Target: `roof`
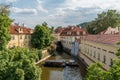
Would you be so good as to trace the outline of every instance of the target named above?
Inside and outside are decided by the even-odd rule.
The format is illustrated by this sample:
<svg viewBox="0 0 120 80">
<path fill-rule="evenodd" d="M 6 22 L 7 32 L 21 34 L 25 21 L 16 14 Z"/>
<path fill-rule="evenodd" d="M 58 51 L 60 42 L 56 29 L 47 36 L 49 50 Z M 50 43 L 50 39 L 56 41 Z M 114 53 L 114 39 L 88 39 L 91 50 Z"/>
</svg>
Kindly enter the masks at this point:
<svg viewBox="0 0 120 80">
<path fill-rule="evenodd" d="M 107 29 L 99 33 L 99 34 L 103 35 L 101 34 L 119 34 L 120 32 L 118 27 L 115 28 L 109 27 Z"/>
<path fill-rule="evenodd" d="M 95 42 L 100 43 L 108 44 L 115 45 L 119 42 L 120 42 L 120 34 L 115 34 L 111 35 L 89 35 L 82 39 Z"/>
<path fill-rule="evenodd" d="M 10 34 L 32 34 L 33 33 L 33 29 L 21 26 L 15 25 L 11 25 L 10 28 Z M 21 31 L 23 32 L 20 32 Z"/>
<path fill-rule="evenodd" d="M 59 27 L 55 29 L 55 33 L 61 33 L 63 29 L 62 27 Z"/>
<path fill-rule="evenodd" d="M 60 36 L 79 36 L 83 35 L 83 32 L 87 33 L 86 32 L 86 31 L 78 26 L 69 26 L 65 28 L 64 28 L 61 33 Z M 79 31 L 79 35 L 78 33 Z"/>
</svg>

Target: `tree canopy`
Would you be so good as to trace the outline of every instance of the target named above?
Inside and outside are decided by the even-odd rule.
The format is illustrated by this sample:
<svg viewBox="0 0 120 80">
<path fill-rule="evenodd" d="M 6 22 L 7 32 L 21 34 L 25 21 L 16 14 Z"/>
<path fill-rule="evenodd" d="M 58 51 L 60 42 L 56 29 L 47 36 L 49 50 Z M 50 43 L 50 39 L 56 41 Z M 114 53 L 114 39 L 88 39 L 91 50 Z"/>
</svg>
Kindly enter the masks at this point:
<svg viewBox="0 0 120 80">
<path fill-rule="evenodd" d="M 1 62 L 0 69 L 0 80 L 40 80 L 40 72 L 41 72 L 40 68 L 35 65 L 35 60 L 36 62 L 37 57 L 33 50 L 31 50 L 23 48 L 16 48 L 14 49 L 8 50 L 4 50 L 0 52 L 0 64 Z"/>
<path fill-rule="evenodd" d="M 91 65 L 87 68 L 88 72 L 86 77 L 85 80 L 120 80 L 120 48 L 116 54 L 118 57 L 118 59 L 113 61 L 113 65 L 111 67 L 108 71 L 104 71 L 102 68 L 102 66 L 97 63 L 95 63 Z"/>
<path fill-rule="evenodd" d="M 108 10 L 107 12 L 103 12 L 97 15 L 97 19 L 96 17 L 95 20 L 91 21 L 87 26 L 86 28 L 89 33 L 93 34 L 97 34 L 102 31 L 108 28 L 109 26 L 114 27 L 119 27 L 120 23 L 120 13 L 119 13 L 115 10 Z"/>
<path fill-rule="evenodd" d="M 33 47 L 40 49 L 42 49 L 50 45 L 52 41 L 51 32 L 52 32 L 50 28 L 49 30 L 49 26 L 48 28 L 47 23 L 43 23 L 42 25 L 36 25 L 35 30 L 34 28 L 34 33 L 32 35 L 32 43 Z"/>
<path fill-rule="evenodd" d="M 9 13 L 9 7 L 5 5 L 0 5 L 0 50 L 1 50 L 5 49 L 7 44 L 8 44 L 8 42 L 10 39 L 10 34 L 9 27 L 12 21 L 9 17 L 8 15 Z"/>
</svg>

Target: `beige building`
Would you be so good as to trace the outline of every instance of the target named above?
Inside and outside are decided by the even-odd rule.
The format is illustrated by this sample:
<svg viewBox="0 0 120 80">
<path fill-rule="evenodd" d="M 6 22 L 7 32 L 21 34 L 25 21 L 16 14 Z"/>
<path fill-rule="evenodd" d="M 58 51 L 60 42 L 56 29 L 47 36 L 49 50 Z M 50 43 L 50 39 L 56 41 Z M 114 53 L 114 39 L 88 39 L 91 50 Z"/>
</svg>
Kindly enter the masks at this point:
<svg viewBox="0 0 120 80">
<path fill-rule="evenodd" d="M 62 43 L 62 45 L 66 48 L 70 49 L 71 51 L 72 47 L 74 41 L 75 43 L 75 39 L 79 39 L 86 35 L 87 33 L 85 30 L 78 26 L 69 26 L 65 28 L 64 28 L 60 35 L 60 39 Z"/>
<path fill-rule="evenodd" d="M 117 58 L 116 57 L 116 56 L 115 54 L 120 47 L 120 46 L 116 44 L 116 43 L 120 41 L 120 36 L 119 34 L 117 35 L 89 35 L 82 39 L 81 38 L 80 50 L 79 55 L 82 59 L 82 60 L 88 64 L 89 65 L 94 62 L 100 62 L 104 64 L 104 69 L 109 69 L 110 65 L 111 67 L 113 63 L 112 61 Z"/>
<path fill-rule="evenodd" d="M 12 25 L 11 24 L 10 29 L 11 39 L 8 44 L 7 46 L 8 48 L 15 47 L 30 47 L 31 43 L 31 34 L 33 33 L 33 29 L 27 28 L 23 26 L 20 26 L 16 24 Z"/>
<path fill-rule="evenodd" d="M 120 36 L 118 28 L 112 28 L 110 27 L 106 30 L 102 32 L 98 35 L 88 35 L 87 32 L 79 27 L 75 26 L 74 27 L 70 26 L 66 28 L 64 28 L 64 29 L 60 35 L 60 37 L 63 47 L 68 48 L 68 49 L 73 50 L 73 54 L 74 54 L 76 47 L 72 46 L 75 45 L 72 43 L 76 40 L 75 39 L 79 41 L 78 44 L 79 42 L 78 56 L 88 65 L 92 64 L 90 63 L 98 62 L 103 63 L 103 67 L 106 71 L 107 70 L 113 65 L 113 60 L 117 58 L 115 54 L 120 47 L 120 45 L 117 45 L 118 42 L 120 42 Z"/>
<path fill-rule="evenodd" d="M 114 28 L 110 27 L 108 27 L 108 28 L 100 33 L 101 34 L 108 34 L 106 35 L 111 34 L 120 34 L 120 32 L 119 27 Z"/>
</svg>

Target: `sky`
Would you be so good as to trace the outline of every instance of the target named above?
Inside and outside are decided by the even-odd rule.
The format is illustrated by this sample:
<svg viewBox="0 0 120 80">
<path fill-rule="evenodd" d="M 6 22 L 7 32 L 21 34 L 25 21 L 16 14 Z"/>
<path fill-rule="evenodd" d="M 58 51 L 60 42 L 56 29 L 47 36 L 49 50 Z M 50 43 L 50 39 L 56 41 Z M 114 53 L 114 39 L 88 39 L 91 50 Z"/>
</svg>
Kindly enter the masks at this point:
<svg viewBox="0 0 120 80">
<path fill-rule="evenodd" d="M 11 10 L 10 17 L 12 19 L 14 19 L 14 23 L 24 24 L 28 27 L 34 28 L 36 24 L 42 24 L 43 22 L 47 22 L 49 26 L 53 26 L 55 27 L 62 26 L 64 27 L 70 25 L 76 25 L 80 23 L 87 22 L 88 22 L 92 20 L 97 17 L 97 14 L 110 9 L 116 9 L 119 13 L 120 11 L 120 0 L 0 0 L 0 3 L 7 4 L 11 5 L 10 10 Z"/>
</svg>

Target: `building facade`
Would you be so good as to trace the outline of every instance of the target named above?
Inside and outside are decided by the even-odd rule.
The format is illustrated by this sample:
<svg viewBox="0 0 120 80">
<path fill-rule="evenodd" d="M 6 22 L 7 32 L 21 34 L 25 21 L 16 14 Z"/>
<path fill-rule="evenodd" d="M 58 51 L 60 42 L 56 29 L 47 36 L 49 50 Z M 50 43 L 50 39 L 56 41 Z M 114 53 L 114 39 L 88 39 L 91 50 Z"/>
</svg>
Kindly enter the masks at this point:
<svg viewBox="0 0 120 80">
<path fill-rule="evenodd" d="M 117 58 L 115 54 L 120 47 L 118 44 L 117 46 L 117 42 L 119 42 L 120 40 L 120 36 L 119 34 L 117 35 L 89 35 L 82 39 L 81 40 L 80 48 L 79 57 L 81 57 L 84 62 L 88 64 L 86 65 L 89 65 L 94 62 L 100 62 L 104 64 L 104 69 L 106 69 L 106 70 L 110 68 L 111 65 L 112 67 L 113 61 L 114 59 L 118 59 Z"/>
<path fill-rule="evenodd" d="M 28 49 L 31 45 L 31 34 L 33 33 L 33 29 L 28 28 L 23 26 L 20 26 L 16 24 L 12 25 L 11 24 L 10 29 L 11 39 L 8 44 L 7 47 L 7 48 L 18 47 L 28 47 Z"/>
<path fill-rule="evenodd" d="M 71 50 L 71 54 L 75 55 L 80 57 L 82 61 L 84 61 L 87 65 L 91 65 L 89 64 L 97 62 L 103 63 L 103 69 L 108 70 L 113 64 L 113 60 L 117 58 L 115 54 L 118 50 L 120 47 L 120 45 L 117 45 L 118 42 L 120 42 L 120 35 L 119 31 L 120 32 L 118 28 L 112 28 L 110 27 L 104 31 L 103 30 L 100 34 L 96 35 L 88 35 L 87 32 L 79 27 L 75 26 L 74 27 L 70 26 L 66 28 L 64 28 L 64 29 L 60 35 L 60 38 L 62 43 L 65 48 L 67 48 Z"/>
<path fill-rule="evenodd" d="M 75 40 L 79 39 L 85 36 L 87 33 L 85 30 L 78 26 L 69 26 L 65 28 L 64 28 L 60 35 L 60 39 L 62 43 L 63 46 L 68 49 L 71 50 L 74 42 L 75 42 Z"/>
</svg>

